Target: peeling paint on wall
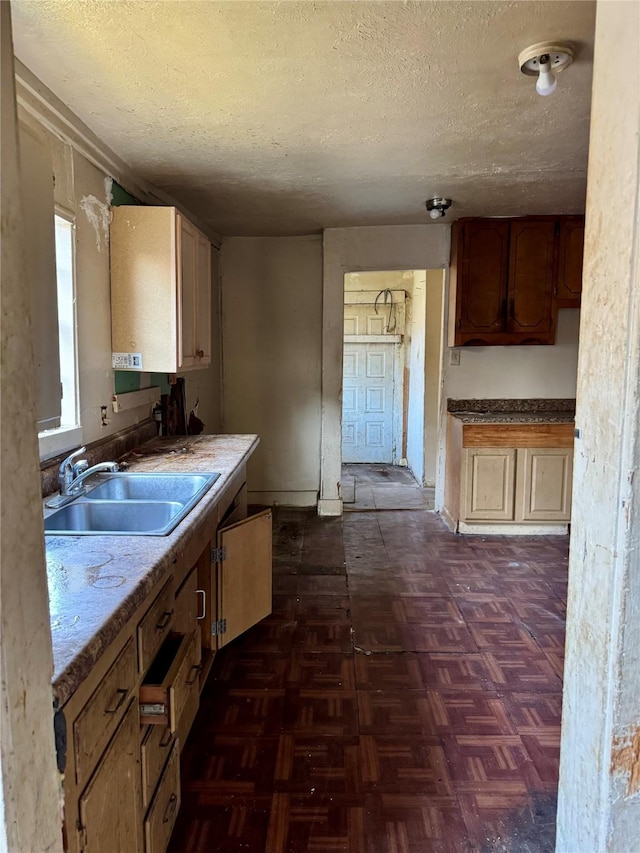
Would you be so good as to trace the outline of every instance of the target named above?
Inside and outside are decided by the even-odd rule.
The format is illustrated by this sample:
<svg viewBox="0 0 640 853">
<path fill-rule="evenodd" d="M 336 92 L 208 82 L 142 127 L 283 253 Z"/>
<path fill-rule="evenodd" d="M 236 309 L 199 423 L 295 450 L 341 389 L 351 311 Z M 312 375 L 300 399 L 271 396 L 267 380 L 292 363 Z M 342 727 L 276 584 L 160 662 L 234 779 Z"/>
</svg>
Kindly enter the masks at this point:
<svg viewBox="0 0 640 853">
<path fill-rule="evenodd" d="M 635 730 L 622 736 L 614 737 L 611 762 L 611 774 L 626 783 L 626 798 L 640 793 L 640 725 Z"/>
<path fill-rule="evenodd" d="M 109 242 L 110 210 L 113 197 L 112 191 L 113 179 L 109 177 L 104 178 L 105 194 L 105 201 L 103 202 L 93 195 L 83 196 L 80 202 L 80 206 L 96 235 L 96 249 L 100 252 L 108 250 Z"/>
</svg>

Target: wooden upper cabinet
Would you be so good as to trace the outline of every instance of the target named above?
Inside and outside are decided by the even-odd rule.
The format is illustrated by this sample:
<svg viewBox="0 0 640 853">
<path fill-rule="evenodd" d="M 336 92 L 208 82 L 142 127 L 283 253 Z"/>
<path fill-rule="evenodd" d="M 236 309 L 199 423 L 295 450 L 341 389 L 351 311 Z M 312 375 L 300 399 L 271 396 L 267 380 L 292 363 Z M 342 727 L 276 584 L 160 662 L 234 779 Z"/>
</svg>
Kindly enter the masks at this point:
<svg viewBox="0 0 640 853">
<path fill-rule="evenodd" d="M 460 302 L 460 311 L 458 319 L 458 330 L 461 335 L 470 336 L 503 331 L 509 252 L 509 223 L 502 220 L 475 220 L 463 224 L 461 228 Z"/>
<path fill-rule="evenodd" d="M 560 308 L 579 308 L 581 300 L 584 244 L 584 218 L 580 216 L 562 218 L 560 225 L 558 248 L 558 262 L 556 304 Z"/>
<path fill-rule="evenodd" d="M 554 287 L 554 250 L 556 223 L 551 220 L 524 220 L 511 223 L 510 228 L 509 274 L 508 281 L 508 309 L 506 323 L 506 332 L 523 336 L 519 343 L 554 343 L 554 331 L 553 291 Z"/>
<path fill-rule="evenodd" d="M 113 367 L 117 369 L 173 373 L 207 367 L 211 360 L 211 247 L 207 238 L 173 207 L 147 206 L 121 206 L 113 208 L 110 241 L 111 267 L 111 302 Z"/>
<path fill-rule="evenodd" d="M 554 344 L 556 308 L 577 306 L 574 294 L 571 303 L 565 293 L 575 294 L 580 287 L 583 217 L 542 216 L 513 219 L 461 219 L 452 227 L 452 248 L 450 273 L 449 346 L 473 346 L 523 344 Z M 563 287 L 563 298 L 554 296 L 558 287 Z"/>
</svg>

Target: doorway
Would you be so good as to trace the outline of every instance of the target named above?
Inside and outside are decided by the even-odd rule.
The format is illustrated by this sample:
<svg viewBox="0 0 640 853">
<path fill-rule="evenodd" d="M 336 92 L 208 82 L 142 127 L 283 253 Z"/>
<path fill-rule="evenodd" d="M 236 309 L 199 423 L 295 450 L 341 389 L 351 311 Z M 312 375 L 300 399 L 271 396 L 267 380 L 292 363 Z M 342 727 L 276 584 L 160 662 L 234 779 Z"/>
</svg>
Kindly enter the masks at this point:
<svg viewBox="0 0 640 853">
<path fill-rule="evenodd" d="M 419 487 L 435 487 L 441 402 L 440 398 L 444 293 L 442 271 L 411 270 L 350 272 L 344 275 L 343 302 L 343 343 L 341 465 L 375 464 L 404 467 Z"/>
<path fill-rule="evenodd" d="M 343 331 L 342 438 L 342 463 L 382 463 L 394 465 L 405 464 L 403 450 L 404 399 L 405 301 L 404 273 L 354 273 L 345 275 Z"/>
</svg>

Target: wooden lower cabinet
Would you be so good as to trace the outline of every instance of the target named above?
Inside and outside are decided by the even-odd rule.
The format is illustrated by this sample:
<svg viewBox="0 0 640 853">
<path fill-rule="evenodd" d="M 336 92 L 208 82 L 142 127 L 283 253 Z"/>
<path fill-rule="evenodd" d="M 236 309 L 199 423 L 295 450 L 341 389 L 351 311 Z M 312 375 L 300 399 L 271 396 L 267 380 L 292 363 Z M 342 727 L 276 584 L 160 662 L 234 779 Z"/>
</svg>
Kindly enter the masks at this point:
<svg viewBox="0 0 640 853">
<path fill-rule="evenodd" d="M 468 522 L 487 521 L 500 522 L 565 522 L 570 520 L 572 468 L 573 449 L 569 448 L 474 448 L 465 448 L 463 458 L 463 480 L 460 521 Z"/>
<path fill-rule="evenodd" d="M 147 853 L 164 853 L 168 844 L 175 822 L 180 804 L 180 771 L 178 742 L 175 742 L 159 782 L 154 796 L 144 821 L 145 848 Z"/>
<path fill-rule="evenodd" d="M 467 449 L 464 470 L 464 488 L 463 517 L 469 520 L 494 520 L 501 521 L 514 520 L 516 450 L 505 448 L 479 448 L 472 451 Z"/>
<path fill-rule="evenodd" d="M 79 798 L 78 847 L 84 853 L 113 853 L 120 850 L 129 853 L 142 853 L 140 761 L 138 702 L 135 698 L 129 706 L 115 734 L 110 742 L 89 783 Z"/>
<path fill-rule="evenodd" d="M 569 521 L 571 516 L 571 497 L 573 466 L 573 451 L 565 448 L 521 448 L 519 454 L 521 487 L 519 491 L 519 498 L 516 510 L 516 518 L 527 521 Z"/>
<path fill-rule="evenodd" d="M 212 512 L 203 536 L 213 537 L 191 549 L 190 564 L 175 562 L 170 577 L 158 583 L 63 709 L 71 733 L 65 783 L 65 821 L 66 849 L 71 853 L 165 853 L 180 804 L 180 753 L 199 707 L 200 692 L 208 674 L 216 650 L 272 612 L 272 514 L 270 509 L 248 518 L 243 468 Z"/>
<path fill-rule="evenodd" d="M 272 607 L 272 510 L 267 510 L 220 529 L 218 537 L 220 561 L 218 575 L 219 648 L 225 645 L 271 613 Z"/>
</svg>

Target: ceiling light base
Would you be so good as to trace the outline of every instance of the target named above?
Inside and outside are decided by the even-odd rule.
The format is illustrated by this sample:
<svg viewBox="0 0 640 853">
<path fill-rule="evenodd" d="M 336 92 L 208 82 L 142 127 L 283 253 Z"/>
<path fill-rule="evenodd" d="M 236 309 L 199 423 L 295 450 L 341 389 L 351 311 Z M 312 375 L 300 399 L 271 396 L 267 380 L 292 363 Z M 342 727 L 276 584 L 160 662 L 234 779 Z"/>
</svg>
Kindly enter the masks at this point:
<svg viewBox="0 0 640 853">
<path fill-rule="evenodd" d="M 429 212 L 430 217 L 433 219 L 438 219 L 445 216 L 446 212 L 452 203 L 451 199 L 440 197 L 436 197 L 429 199 L 425 202 L 426 208 Z"/>
<path fill-rule="evenodd" d="M 572 63 L 574 55 L 574 49 L 571 44 L 560 42 L 541 42 L 528 47 L 519 54 L 518 61 L 521 72 L 530 76 L 538 76 L 540 71 L 541 57 L 548 57 L 548 63 L 553 73 L 562 71 Z"/>
</svg>

